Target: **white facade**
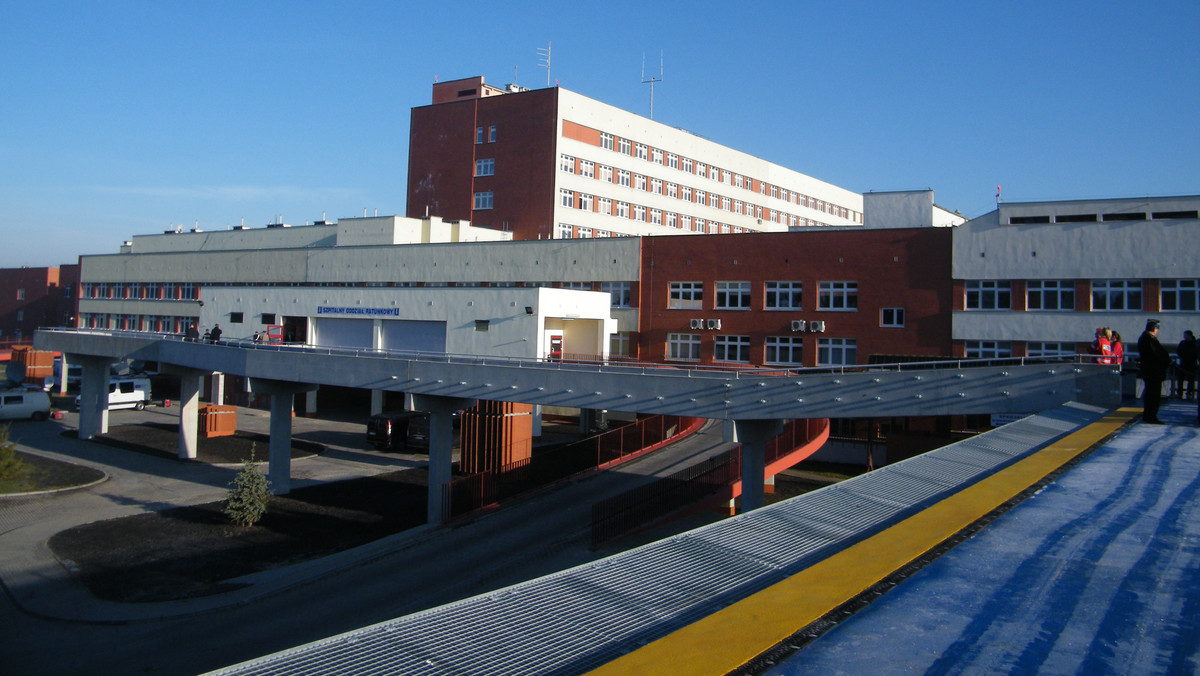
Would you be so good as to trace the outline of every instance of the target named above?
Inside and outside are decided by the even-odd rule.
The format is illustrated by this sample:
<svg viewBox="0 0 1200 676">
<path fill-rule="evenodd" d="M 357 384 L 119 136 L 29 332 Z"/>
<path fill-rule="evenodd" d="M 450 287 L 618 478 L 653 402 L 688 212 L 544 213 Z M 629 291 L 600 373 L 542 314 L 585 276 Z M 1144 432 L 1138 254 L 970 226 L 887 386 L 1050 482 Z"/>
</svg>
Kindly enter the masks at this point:
<svg viewBox="0 0 1200 676">
<path fill-rule="evenodd" d="M 247 340 L 270 325 L 301 320 L 307 334 L 295 338 L 310 345 L 333 347 L 533 358 L 550 356 L 551 337 L 561 336 L 563 354 L 606 358 L 609 334 L 616 331 L 616 320 L 611 318 L 608 293 L 548 288 L 328 288 L 208 287 L 201 293 L 200 331 L 221 325 L 223 340 Z"/>
<path fill-rule="evenodd" d="M 861 225 L 863 196 L 678 129 L 559 88 L 558 139 L 559 165 L 556 172 L 555 237 L 674 234 L 785 231 L 790 226 L 837 225 Z M 612 149 L 578 140 L 566 129 L 574 124 L 616 138 Z M 574 197 L 573 206 L 566 206 L 567 195 Z M 617 214 L 622 205 L 629 210 L 627 215 Z"/>
<path fill-rule="evenodd" d="M 1200 331 L 1200 309 L 1197 298 L 1200 275 L 1200 197 L 1170 197 L 1006 204 L 955 229 L 953 249 L 953 278 L 961 283 L 964 296 L 953 317 L 953 340 L 972 342 L 1089 343 L 1097 327 L 1112 327 L 1121 334 L 1128 351 L 1136 350 L 1135 343 L 1149 317 L 1161 319 L 1160 340 L 1173 350 L 1185 330 Z M 1054 305 L 1069 298 L 1074 306 L 1045 309 L 1038 305 Z M 995 307 L 992 299 L 1007 292 L 1011 298 Z M 984 307 L 971 307 L 972 289 L 983 295 L 974 296 Z"/>
</svg>

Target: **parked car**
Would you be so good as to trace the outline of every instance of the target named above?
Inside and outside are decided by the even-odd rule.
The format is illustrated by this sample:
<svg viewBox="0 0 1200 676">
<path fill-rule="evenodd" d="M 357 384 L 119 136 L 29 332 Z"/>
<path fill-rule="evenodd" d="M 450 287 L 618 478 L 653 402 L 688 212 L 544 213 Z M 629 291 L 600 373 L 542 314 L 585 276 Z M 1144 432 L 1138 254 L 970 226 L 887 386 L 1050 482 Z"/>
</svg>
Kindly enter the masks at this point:
<svg viewBox="0 0 1200 676">
<path fill-rule="evenodd" d="M 150 381 L 147 377 L 127 377 L 125 378 L 114 378 L 109 381 L 108 410 L 132 408 L 141 410 L 152 401 L 152 393 Z M 75 402 L 77 409 L 80 403 L 81 397 L 76 395 Z"/>
<path fill-rule="evenodd" d="M 50 400 L 48 395 L 43 391 L 36 389 L 12 389 L 0 391 L 0 419 L 23 419 L 44 420 L 48 418 L 50 411 Z"/>
<path fill-rule="evenodd" d="M 379 450 L 407 452 L 411 449 L 427 452 L 429 447 L 429 413 L 414 411 L 401 411 L 374 415 L 368 420 L 366 433 L 367 441 Z"/>
</svg>

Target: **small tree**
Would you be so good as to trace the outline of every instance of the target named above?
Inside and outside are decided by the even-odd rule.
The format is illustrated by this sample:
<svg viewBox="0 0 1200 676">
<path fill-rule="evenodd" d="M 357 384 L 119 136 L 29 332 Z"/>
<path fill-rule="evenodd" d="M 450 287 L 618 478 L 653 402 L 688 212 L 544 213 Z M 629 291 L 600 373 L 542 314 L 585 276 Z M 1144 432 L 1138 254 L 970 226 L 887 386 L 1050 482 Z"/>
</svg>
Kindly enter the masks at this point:
<svg viewBox="0 0 1200 676">
<path fill-rule="evenodd" d="M 224 512 L 238 525 L 244 527 L 252 526 L 261 519 L 267 509 L 269 499 L 272 493 L 269 480 L 257 468 L 254 461 L 254 450 L 252 445 L 250 457 L 245 461 L 232 482 L 227 497 Z"/>
<path fill-rule="evenodd" d="M 9 439 L 10 426 L 6 425 L 0 429 L 0 479 L 11 479 L 16 477 L 20 473 L 23 468 L 23 462 L 17 457 L 15 448 L 16 444 Z"/>
</svg>

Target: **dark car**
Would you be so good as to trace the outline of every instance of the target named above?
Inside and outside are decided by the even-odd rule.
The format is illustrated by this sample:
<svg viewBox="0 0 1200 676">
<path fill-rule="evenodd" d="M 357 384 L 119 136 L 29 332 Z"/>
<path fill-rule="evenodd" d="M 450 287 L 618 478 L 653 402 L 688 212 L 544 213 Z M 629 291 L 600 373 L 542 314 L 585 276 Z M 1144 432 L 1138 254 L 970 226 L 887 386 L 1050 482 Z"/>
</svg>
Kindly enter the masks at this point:
<svg viewBox="0 0 1200 676">
<path fill-rule="evenodd" d="M 429 447 L 429 416 L 427 412 L 411 411 L 401 411 L 374 415 L 368 420 L 366 435 L 368 443 L 380 450 L 399 452 L 418 451 L 427 452 Z"/>
</svg>

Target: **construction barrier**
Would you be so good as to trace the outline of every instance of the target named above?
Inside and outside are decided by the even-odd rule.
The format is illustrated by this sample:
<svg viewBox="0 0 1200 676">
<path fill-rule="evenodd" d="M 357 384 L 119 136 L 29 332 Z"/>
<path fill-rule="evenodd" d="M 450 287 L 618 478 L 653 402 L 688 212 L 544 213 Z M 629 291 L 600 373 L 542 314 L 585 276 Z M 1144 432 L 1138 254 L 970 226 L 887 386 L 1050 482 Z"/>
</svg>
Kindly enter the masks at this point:
<svg viewBox="0 0 1200 676">
<path fill-rule="evenodd" d="M 237 407 L 231 406 L 208 404 L 201 404 L 198 412 L 199 420 L 199 428 L 205 438 L 210 438 L 235 435 L 237 428 Z"/>
</svg>

